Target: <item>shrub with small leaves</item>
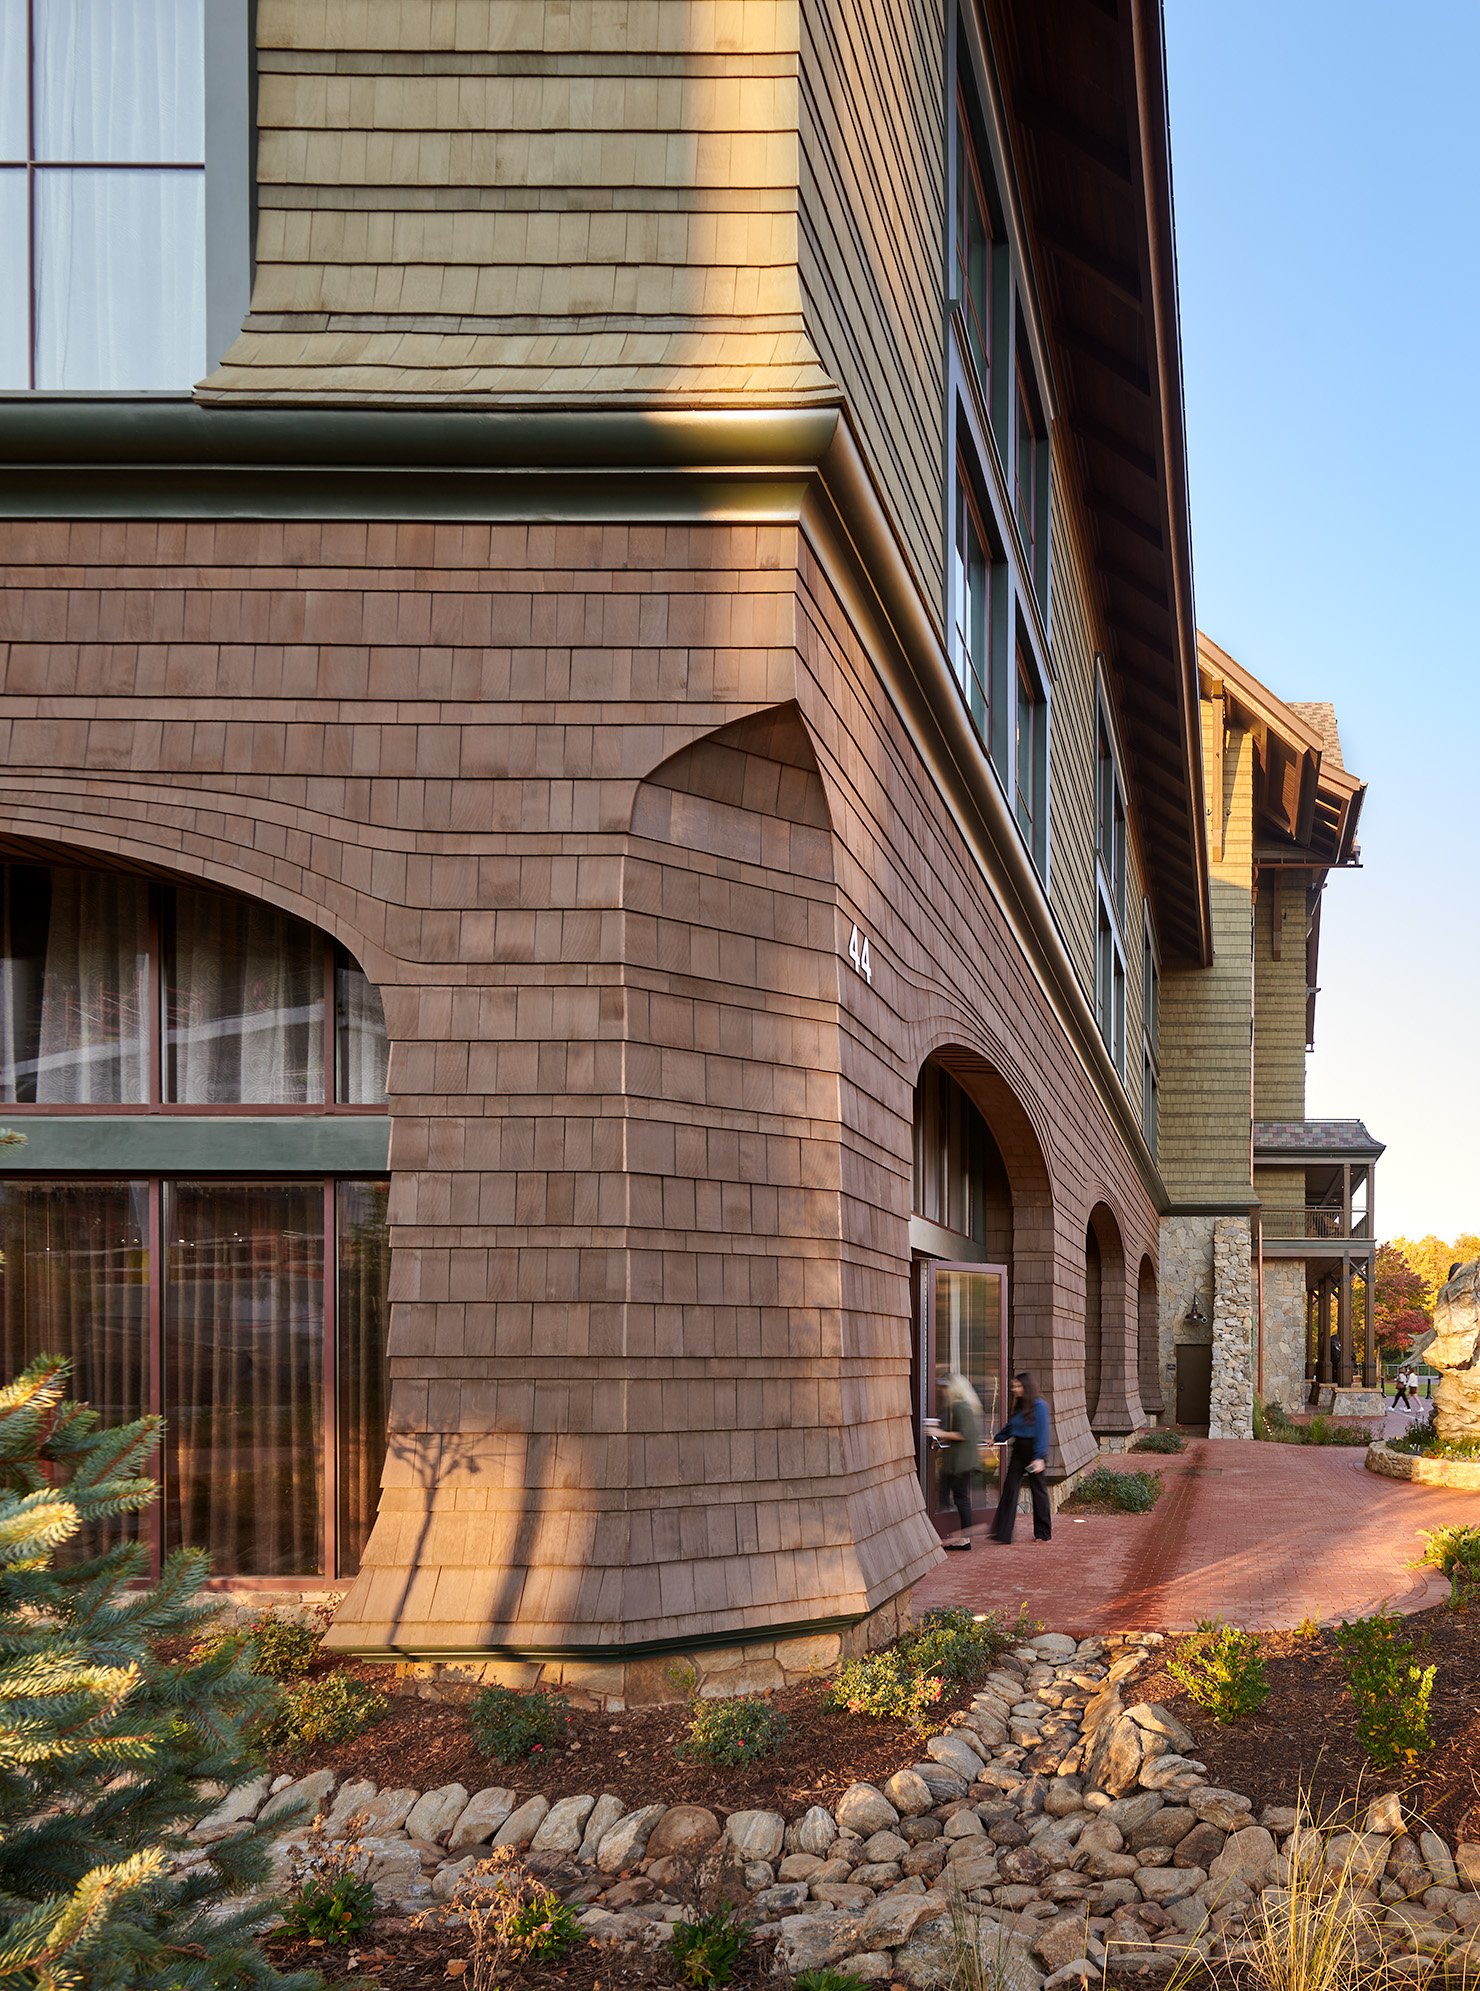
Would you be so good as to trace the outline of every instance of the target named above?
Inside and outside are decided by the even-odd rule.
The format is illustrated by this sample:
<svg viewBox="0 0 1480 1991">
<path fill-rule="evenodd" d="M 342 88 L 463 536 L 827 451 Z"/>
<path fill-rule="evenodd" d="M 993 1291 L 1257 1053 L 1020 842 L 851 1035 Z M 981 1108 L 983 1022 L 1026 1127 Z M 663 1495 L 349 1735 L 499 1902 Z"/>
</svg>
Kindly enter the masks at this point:
<svg viewBox="0 0 1480 1991">
<path fill-rule="evenodd" d="M 566 1738 L 572 1721 L 567 1698 L 554 1691 L 521 1692 L 498 1684 L 482 1688 L 469 1707 L 468 1720 L 474 1743 L 483 1755 L 499 1763 L 514 1764 L 548 1751 Z"/>
<path fill-rule="evenodd" d="M 258 1736 L 266 1751 L 298 1754 L 317 1747 L 334 1745 L 352 1740 L 386 1715 L 389 1703 L 384 1695 L 346 1672 L 336 1670 L 292 1684 L 283 1690 L 276 1708 L 259 1727 Z"/>
<path fill-rule="evenodd" d="M 1136 1440 L 1129 1449 L 1134 1452 L 1172 1455 L 1181 1453 L 1185 1448 L 1186 1440 L 1179 1432 L 1169 1429 L 1159 1429 L 1148 1432 Z"/>
<path fill-rule="evenodd" d="M 823 1691 L 828 1705 L 855 1715 L 906 1722 L 922 1734 L 931 1732 L 930 1713 L 942 1697 L 943 1683 L 939 1675 L 922 1672 L 912 1661 L 907 1650 L 898 1645 L 844 1662 Z"/>
<path fill-rule="evenodd" d="M 510 1901 L 502 1923 L 502 1938 L 508 1956 L 520 1962 L 559 1957 L 583 1938 L 583 1931 L 575 1910 L 550 1888 L 532 1880 L 518 1890 L 518 1898 Z"/>
<path fill-rule="evenodd" d="M 687 1737 L 676 1749 L 677 1756 L 721 1767 L 757 1760 L 774 1753 L 786 1736 L 788 1719 L 759 1697 L 715 1701 L 700 1708 L 690 1722 Z"/>
<path fill-rule="evenodd" d="M 1073 1507 L 1132 1513 L 1145 1513 L 1152 1509 L 1164 1490 L 1163 1476 L 1157 1471 L 1121 1471 L 1107 1467 L 1097 1467 L 1085 1475 L 1073 1492 L 1071 1499 Z"/>
<path fill-rule="evenodd" d="M 1414 1418 L 1403 1433 L 1387 1441 L 1388 1449 L 1406 1454 L 1447 1459 L 1475 1460 L 1480 1457 L 1480 1437 L 1446 1438 L 1440 1435 L 1436 1420 L 1438 1406 L 1436 1400 L 1429 1400 L 1422 1416 Z"/>
<path fill-rule="evenodd" d="M 1270 1693 L 1258 1636 L 1215 1620 L 1203 1620 L 1167 1665 L 1169 1674 L 1181 1685 L 1195 1703 L 1206 1710 L 1221 1725 L 1262 1709 Z"/>
<path fill-rule="evenodd" d="M 849 1970 L 828 1966 L 807 1969 L 792 1979 L 791 1991 L 866 1991 L 865 1981 Z"/>
<path fill-rule="evenodd" d="M 350 1835 L 343 1842 L 329 1839 L 321 1817 L 289 1859 L 289 1880 L 294 1891 L 283 1916 L 286 1933 L 300 1940 L 333 1945 L 344 1944 L 367 1927 L 375 1914 L 374 1889 L 368 1877 L 369 1857 L 353 1833 L 364 1823 L 362 1816 L 350 1820 Z"/>
<path fill-rule="evenodd" d="M 1022 1606 L 1011 1619 L 1001 1612 L 975 1614 L 960 1606 L 928 1611 L 892 1646 L 845 1662 L 825 1690 L 827 1704 L 857 1715 L 906 1722 L 923 1734 L 931 1731 L 931 1713 L 947 1690 L 979 1682 L 1003 1652 L 1033 1636 L 1041 1628 Z"/>
<path fill-rule="evenodd" d="M 1428 1717 L 1436 1667 L 1418 1665 L 1419 1648 L 1402 1633 L 1402 1619 L 1395 1613 L 1381 1610 L 1367 1617 L 1341 1623 L 1334 1636 L 1345 1666 L 1348 1688 L 1357 1710 L 1357 1734 L 1373 1764 L 1380 1768 L 1412 1763 L 1434 1743 Z"/>
<path fill-rule="evenodd" d="M 721 1986 L 730 1982 L 749 1935 L 749 1925 L 741 1919 L 733 1908 L 720 1908 L 698 1918 L 675 1924 L 668 1948 L 677 1966 L 681 1983 L 693 1987 Z"/>
</svg>

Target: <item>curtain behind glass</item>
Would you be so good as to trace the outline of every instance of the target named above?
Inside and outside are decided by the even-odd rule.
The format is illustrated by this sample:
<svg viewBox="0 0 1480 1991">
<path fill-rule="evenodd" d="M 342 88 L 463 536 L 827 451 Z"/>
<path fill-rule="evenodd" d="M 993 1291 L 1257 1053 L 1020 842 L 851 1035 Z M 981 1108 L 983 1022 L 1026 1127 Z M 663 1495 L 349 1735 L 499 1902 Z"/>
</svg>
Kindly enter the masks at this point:
<svg viewBox="0 0 1480 1991">
<path fill-rule="evenodd" d="M 0 1179 L 0 1358 L 5 1379 L 11 1379 L 39 1354 L 60 1354 L 72 1360 L 72 1396 L 97 1410 L 105 1424 L 116 1425 L 141 1417 L 147 1407 L 147 1186 L 142 1182 L 43 1182 Z M 129 1514 L 104 1525 L 86 1546 L 137 1534 L 144 1517 Z"/>
<path fill-rule="evenodd" d="M 379 1104 L 385 1102 L 388 1053 L 385 1019 L 379 991 L 362 970 L 342 949 L 336 949 L 336 993 L 337 1101 L 344 1104 Z"/>
<path fill-rule="evenodd" d="M 148 1093 L 147 1008 L 149 925 L 148 889 L 145 881 L 122 874 L 13 866 L 0 884 L 0 1101 L 112 1105 L 145 1102 Z"/>
<path fill-rule="evenodd" d="M 34 0 L 36 145 L 39 159 L 76 161 L 202 161 L 204 141 L 203 0 Z"/>
<path fill-rule="evenodd" d="M 324 960 L 322 939 L 314 930 L 262 903 L 181 889 L 174 896 L 173 944 L 168 965 L 166 1095 L 178 1104 L 320 1104 L 324 1095 Z"/>
<path fill-rule="evenodd" d="M 377 1511 L 386 1441 L 389 1236 L 387 1225 L 388 1183 L 376 1180 L 353 1180 L 337 1184 L 338 1280 L 337 1396 L 338 1400 L 338 1575 L 355 1575 Z"/>
<path fill-rule="evenodd" d="M 323 1184 L 271 1184 L 177 1184 L 169 1191 L 166 1223 L 165 1386 L 168 1461 L 166 1545 L 206 1548 L 216 1575 L 288 1576 L 323 1573 Z"/>
</svg>

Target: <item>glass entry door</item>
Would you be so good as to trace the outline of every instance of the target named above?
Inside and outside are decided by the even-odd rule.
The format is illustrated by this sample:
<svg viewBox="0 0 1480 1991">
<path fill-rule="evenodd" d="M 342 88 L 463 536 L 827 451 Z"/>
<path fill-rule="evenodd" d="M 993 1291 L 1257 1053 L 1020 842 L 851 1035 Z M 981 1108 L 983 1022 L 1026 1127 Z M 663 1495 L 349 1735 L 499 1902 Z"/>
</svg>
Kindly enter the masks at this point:
<svg viewBox="0 0 1480 1991">
<path fill-rule="evenodd" d="M 979 1458 L 987 1474 L 988 1500 L 993 1499 L 998 1459 L 992 1436 L 1004 1421 L 1008 1379 L 1008 1274 L 1005 1266 L 930 1261 L 925 1264 L 916 1366 L 918 1463 L 929 1514 L 954 1517 L 955 1509 L 947 1495 L 940 1461 L 946 1449 L 932 1434 L 962 1428 L 963 1417 L 975 1425 Z M 974 1486 L 974 1499 L 980 1503 L 982 1482 Z"/>
</svg>

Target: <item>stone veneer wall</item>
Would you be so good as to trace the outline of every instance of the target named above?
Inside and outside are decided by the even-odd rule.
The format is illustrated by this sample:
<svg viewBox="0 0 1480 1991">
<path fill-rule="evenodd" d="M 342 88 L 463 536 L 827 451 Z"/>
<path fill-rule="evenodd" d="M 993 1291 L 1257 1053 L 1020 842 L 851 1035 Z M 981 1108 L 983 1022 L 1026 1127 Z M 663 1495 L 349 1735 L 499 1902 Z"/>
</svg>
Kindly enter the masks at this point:
<svg viewBox="0 0 1480 1991">
<path fill-rule="evenodd" d="M 1184 1318 L 1195 1296 L 1204 1314 L 1211 1320 L 1212 1275 L 1212 1233 L 1215 1219 L 1204 1216 L 1174 1215 L 1161 1220 L 1159 1300 L 1159 1365 L 1168 1422 L 1176 1420 L 1176 1348 L 1183 1341 L 1208 1338 L 1206 1329 L 1199 1335 L 1187 1330 Z"/>
<path fill-rule="evenodd" d="M 1306 1364 L 1306 1285 L 1304 1261 L 1264 1259 L 1262 1285 L 1263 1353 L 1263 1395 L 1293 1413 L 1303 1408 L 1307 1395 Z"/>
<path fill-rule="evenodd" d="M 1252 1436 L 1253 1377 L 1252 1372 L 1252 1318 L 1253 1288 L 1250 1228 L 1246 1219 L 1225 1217 L 1213 1220 L 1213 1348 L 1210 1438 L 1247 1438 Z"/>
</svg>

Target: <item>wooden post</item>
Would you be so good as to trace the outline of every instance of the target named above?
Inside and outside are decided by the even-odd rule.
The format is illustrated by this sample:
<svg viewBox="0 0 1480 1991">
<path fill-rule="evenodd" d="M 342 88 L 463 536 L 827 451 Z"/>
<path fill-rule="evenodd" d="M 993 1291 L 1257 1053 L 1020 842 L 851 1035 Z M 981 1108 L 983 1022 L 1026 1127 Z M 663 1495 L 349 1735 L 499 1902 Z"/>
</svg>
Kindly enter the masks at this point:
<svg viewBox="0 0 1480 1991">
<path fill-rule="evenodd" d="M 1323 1274 L 1316 1293 L 1318 1345 L 1317 1350 L 1316 1379 L 1321 1385 L 1332 1382 L 1330 1316 L 1330 1274 Z"/>
<path fill-rule="evenodd" d="M 1378 1371 L 1375 1333 L 1375 1250 L 1370 1252 L 1364 1262 L 1365 1311 L 1365 1340 L 1364 1385 L 1369 1388 L 1378 1387 Z"/>
<path fill-rule="evenodd" d="M 1348 1386 L 1353 1378 L 1352 1310 L 1352 1269 L 1350 1256 L 1344 1251 L 1339 1275 L 1337 1328 L 1340 1353 L 1335 1380 L 1339 1386 Z"/>
</svg>

